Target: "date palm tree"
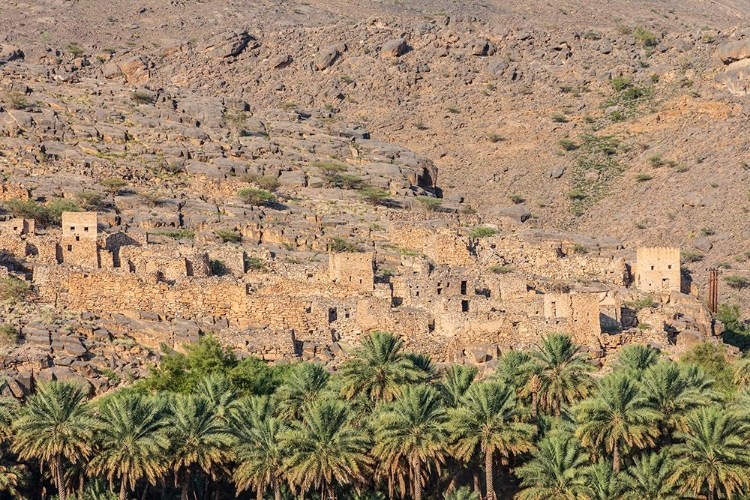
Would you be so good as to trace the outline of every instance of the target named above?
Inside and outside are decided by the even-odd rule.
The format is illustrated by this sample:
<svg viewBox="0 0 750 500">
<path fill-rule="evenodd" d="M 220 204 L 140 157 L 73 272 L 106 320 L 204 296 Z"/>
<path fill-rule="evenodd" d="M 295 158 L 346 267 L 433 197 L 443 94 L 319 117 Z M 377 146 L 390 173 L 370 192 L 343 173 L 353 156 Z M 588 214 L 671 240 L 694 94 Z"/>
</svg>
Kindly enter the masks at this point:
<svg viewBox="0 0 750 500">
<path fill-rule="evenodd" d="M 516 500 L 583 500 L 587 498 L 588 489 L 583 471 L 589 460 L 575 437 L 565 432 L 557 431 L 539 442 L 537 451 L 533 459 L 523 466 L 516 469 L 516 473 L 521 479 L 521 490 L 516 496 Z"/>
<path fill-rule="evenodd" d="M 622 500 L 622 496 L 625 488 L 623 477 L 614 470 L 611 463 L 601 458 L 597 463 L 589 466 L 583 470 L 587 491 L 586 496 L 588 500 Z"/>
<path fill-rule="evenodd" d="M 683 497 L 676 486 L 669 481 L 674 471 L 674 461 L 665 453 L 650 452 L 638 457 L 634 458 L 632 466 L 627 469 L 624 474 L 626 488 L 621 500 L 681 500 Z"/>
<path fill-rule="evenodd" d="M 302 363 L 295 367 L 293 371 L 276 391 L 275 395 L 277 410 L 280 417 L 289 420 L 298 419 L 303 409 L 318 400 L 327 391 L 330 375 L 320 363 Z"/>
<path fill-rule="evenodd" d="M 643 372 L 650 367 L 656 364 L 659 359 L 659 351 L 650 346 L 638 344 L 634 344 L 623 347 L 617 354 L 615 365 L 617 369 L 627 371 L 633 378 L 640 379 Z"/>
<path fill-rule="evenodd" d="M 713 383 L 708 379 L 700 375 L 698 368 L 690 365 L 679 365 L 671 361 L 662 361 L 646 369 L 641 379 L 641 385 L 649 406 L 660 413 L 659 424 L 662 435 L 668 443 L 674 430 L 685 430 L 685 416 L 696 408 L 710 404 L 715 396 L 712 390 Z"/>
<path fill-rule="evenodd" d="M 293 487 L 299 487 L 303 493 L 312 488 L 320 490 L 321 498 L 331 498 L 335 496 L 334 483 L 357 484 L 362 483 L 369 472 L 372 460 L 367 454 L 371 444 L 368 433 L 352 423 L 352 416 L 347 405 L 341 401 L 331 400 L 320 400 L 302 411 L 302 420 L 292 422 L 289 430 L 280 435 L 282 449 L 287 450 L 288 454 L 283 461 L 288 480 Z"/>
<path fill-rule="evenodd" d="M 439 469 L 447 453 L 446 446 L 448 440 L 447 413 L 441 397 L 437 390 L 426 385 L 406 386 L 400 397 L 390 404 L 382 406 L 375 419 L 375 445 L 372 453 L 380 459 L 385 470 L 389 472 L 389 484 L 393 483 L 393 475 L 401 473 L 403 462 L 407 464 L 413 500 L 421 500 L 422 496 L 424 467 L 428 472 L 433 462 Z"/>
<path fill-rule="evenodd" d="M 348 399 L 352 399 L 363 392 L 376 402 L 385 401 L 391 401 L 399 395 L 404 384 L 414 383 L 424 379 L 424 373 L 415 366 L 413 361 L 402 351 L 403 341 L 387 332 L 375 331 L 364 339 L 360 348 L 355 351 L 355 358 L 347 361 L 341 366 L 342 382 L 342 394 Z"/>
<path fill-rule="evenodd" d="M 116 394 L 104 400 L 100 406 L 97 417 L 96 432 L 97 453 L 88 465 L 95 474 L 105 474 L 111 485 L 114 478 L 120 478 L 119 500 L 126 500 L 128 491 L 134 489 L 136 484 L 143 477 L 152 485 L 166 471 L 164 456 L 169 446 L 169 439 L 163 431 L 165 424 L 163 408 L 152 398 L 133 393 Z"/>
<path fill-rule="evenodd" d="M 561 334 L 551 334 L 543 339 L 538 349 L 531 353 L 539 365 L 538 382 L 539 403 L 545 411 L 553 412 L 555 416 L 562 416 L 562 404 L 570 404 L 588 395 L 592 385 L 591 378 L 586 374 L 594 369 L 587 361 L 589 357 L 581 352 L 581 346 L 575 344 L 570 336 Z"/>
<path fill-rule="evenodd" d="M 696 494 L 706 491 L 708 500 L 720 499 L 722 494 L 728 499 L 750 488 L 750 450 L 748 450 L 748 425 L 747 420 L 717 406 L 708 406 L 696 410 L 685 418 L 685 431 L 676 432 L 674 437 L 681 442 L 672 447 L 671 452 L 675 460 L 675 471 L 671 478 L 672 484 L 681 484 L 681 491 Z"/>
<path fill-rule="evenodd" d="M 449 412 L 450 416 L 449 426 L 455 441 L 455 453 L 461 460 L 468 461 L 478 452 L 484 455 L 486 494 L 485 499 L 493 500 L 497 498 L 494 487 L 494 457 L 498 454 L 505 457 L 515 454 L 530 451 L 533 447 L 534 426 L 521 422 L 524 412 L 518 407 L 514 389 L 510 385 L 499 383 L 477 383 L 467 391 L 459 407 Z"/>
<path fill-rule="evenodd" d="M 280 436 L 286 429 L 286 422 L 274 416 L 274 409 L 269 396 L 258 396 L 241 400 L 232 410 L 231 421 L 238 438 L 235 452 L 237 465 L 233 475 L 233 479 L 239 490 L 243 491 L 252 487 L 256 490 L 258 499 L 262 499 L 268 487 L 273 489 L 275 500 L 281 500 L 281 492 L 280 488 L 283 471 L 284 450 L 280 442 Z"/>
<path fill-rule="evenodd" d="M 464 365 L 451 365 L 443 374 L 441 379 L 436 386 L 444 400 L 445 404 L 448 408 L 454 408 L 458 406 L 462 398 L 474 381 L 478 372 L 476 367 Z"/>
<path fill-rule="evenodd" d="M 12 448 L 22 460 L 36 459 L 49 468 L 53 476 L 60 500 L 67 500 L 67 490 L 64 478 L 66 461 L 76 464 L 89 458 L 92 452 L 92 443 L 94 420 L 85 402 L 86 394 L 80 385 L 70 382 L 51 382 L 41 386 L 27 400 L 13 424 L 15 436 Z"/>
<path fill-rule="evenodd" d="M 581 402 L 573 410 L 580 425 L 575 433 L 583 445 L 596 449 L 603 446 L 607 453 L 612 453 L 614 472 L 619 472 L 621 464 L 621 456 L 632 448 L 643 448 L 653 445 L 659 433 L 657 424 L 660 414 L 650 407 L 635 381 L 627 373 L 615 372 L 601 379 L 597 395 Z"/>
<path fill-rule="evenodd" d="M 226 423 L 217 417 L 214 405 L 202 396 L 192 395 L 177 395 L 172 399 L 168 416 L 168 434 L 171 441 L 170 452 L 172 467 L 176 474 L 181 476 L 181 500 L 188 500 L 190 492 L 193 473 L 200 470 L 214 478 L 216 470 L 231 460 L 231 448 L 235 440 Z"/>
<path fill-rule="evenodd" d="M 0 443 L 8 441 L 12 434 L 12 423 L 20 406 L 17 400 L 9 397 L 0 397 Z M 3 382 L 0 382 L 0 389 L 3 385 Z"/>
<path fill-rule="evenodd" d="M 750 385 L 750 356 L 736 361 L 732 364 L 733 378 L 733 382 L 742 390 L 746 391 Z"/>
<path fill-rule="evenodd" d="M 195 393 L 203 397 L 207 401 L 217 417 L 225 422 L 229 417 L 228 415 L 239 395 L 237 388 L 233 385 L 228 377 L 220 373 L 213 373 L 198 379 L 196 384 Z"/>
</svg>

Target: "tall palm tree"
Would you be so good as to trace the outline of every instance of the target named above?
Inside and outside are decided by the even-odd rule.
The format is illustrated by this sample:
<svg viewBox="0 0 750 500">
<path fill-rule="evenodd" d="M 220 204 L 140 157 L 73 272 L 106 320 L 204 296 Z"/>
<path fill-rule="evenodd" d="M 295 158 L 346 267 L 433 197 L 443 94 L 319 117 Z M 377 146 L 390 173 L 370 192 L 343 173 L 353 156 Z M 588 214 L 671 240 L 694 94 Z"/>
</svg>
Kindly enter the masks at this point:
<svg viewBox="0 0 750 500">
<path fill-rule="evenodd" d="M 51 382 L 39 387 L 36 393 L 30 395 L 13 424 L 15 436 L 13 448 L 21 460 L 38 459 L 44 465 L 49 467 L 57 487 L 60 500 L 67 500 L 67 491 L 64 478 L 66 461 L 76 463 L 86 460 L 91 454 L 94 421 L 85 402 L 86 394 L 78 384 L 67 382 Z"/>
<path fill-rule="evenodd" d="M 634 378 L 639 379 L 642 373 L 648 368 L 656 364 L 659 359 L 659 351 L 650 346 L 638 344 L 634 344 L 623 347 L 617 354 L 615 365 L 618 369 L 624 370 L 631 374 Z"/>
<path fill-rule="evenodd" d="M 597 395 L 578 404 L 574 409 L 579 426 L 575 433 L 584 445 L 596 449 L 602 445 L 607 452 L 612 454 L 614 471 L 619 472 L 622 454 L 628 452 L 630 448 L 642 448 L 653 445 L 659 432 L 657 425 L 659 413 L 648 406 L 646 398 L 642 394 L 635 380 L 631 379 L 627 373 L 615 372 L 601 379 Z"/>
<path fill-rule="evenodd" d="M 750 357 L 746 357 L 736 361 L 732 364 L 733 376 L 733 382 L 742 390 L 747 390 L 750 385 Z"/>
<path fill-rule="evenodd" d="M 520 421 L 523 413 L 517 405 L 515 392 L 511 386 L 500 383 L 477 383 L 467 391 L 459 407 L 449 412 L 450 417 L 449 426 L 456 443 L 456 454 L 461 460 L 469 461 L 478 451 L 484 454 L 486 485 L 486 500 L 493 500 L 497 498 L 494 487 L 494 457 L 497 453 L 504 457 L 532 450 L 533 444 L 534 426 Z"/>
<path fill-rule="evenodd" d="M 89 465 L 94 474 L 105 474 L 110 483 L 116 478 L 120 478 L 119 500 L 126 500 L 128 491 L 134 489 L 136 484 L 140 479 L 144 478 L 153 485 L 166 469 L 164 455 L 169 446 L 169 440 L 163 430 L 165 423 L 163 409 L 154 399 L 134 393 L 116 394 L 112 397 L 105 399 L 99 408 L 96 429 L 97 453 Z"/>
<path fill-rule="evenodd" d="M 681 500 L 683 497 L 676 486 L 669 481 L 674 471 L 674 463 L 666 453 L 659 453 L 651 452 L 635 458 L 632 466 L 627 469 L 624 475 L 626 487 L 622 500 Z"/>
<path fill-rule="evenodd" d="M 621 500 L 624 492 L 625 486 L 623 479 L 613 468 L 610 462 L 600 459 L 597 463 L 589 466 L 583 470 L 587 491 L 586 496 L 588 500 Z"/>
<path fill-rule="evenodd" d="M 642 374 L 641 381 L 644 395 L 651 407 L 660 413 L 660 428 L 662 435 L 668 442 L 672 433 L 676 430 L 684 430 L 685 425 L 684 421 L 685 417 L 690 411 L 710 403 L 713 397 L 712 383 L 709 379 L 701 378 L 696 367 L 688 365 L 679 365 L 671 361 L 664 360 L 650 367 Z"/>
<path fill-rule="evenodd" d="M 17 400 L 9 397 L 0 397 L 0 443 L 1 443 L 9 439 L 12 433 L 12 426 L 13 420 L 20 406 Z M 0 388 L 3 386 L 0 383 Z"/>
<path fill-rule="evenodd" d="M 441 379 L 436 385 L 437 388 L 444 400 L 445 404 L 448 408 L 454 408 L 458 406 L 462 397 L 472 384 L 475 379 L 478 372 L 478 368 L 471 366 L 454 364 L 445 370 Z"/>
<path fill-rule="evenodd" d="M 588 356 L 580 352 L 582 347 L 575 344 L 568 335 L 558 334 L 552 334 L 547 337 L 543 338 L 538 350 L 533 351 L 532 355 L 540 366 L 538 377 L 539 391 L 539 402 L 546 411 L 554 412 L 555 416 L 562 416 L 562 404 L 570 404 L 588 395 L 592 384 L 587 372 L 593 371 L 593 367 L 587 362 Z"/>
<path fill-rule="evenodd" d="M 673 446 L 671 451 L 675 461 L 675 471 L 670 481 L 676 484 L 681 484 L 683 492 L 698 494 L 705 490 L 708 500 L 714 500 L 722 494 L 731 499 L 737 494 L 750 488 L 750 450 L 748 450 L 748 424 L 746 420 L 717 406 L 709 406 L 698 409 L 687 416 L 685 422 L 686 430 L 675 433 L 675 437 L 682 442 Z"/>
<path fill-rule="evenodd" d="M 383 466 L 389 475 L 389 487 L 393 482 L 393 476 L 400 473 L 401 464 L 405 461 L 408 468 L 413 500 L 421 500 L 423 484 L 423 466 L 429 471 L 432 463 L 440 467 L 444 460 L 449 433 L 446 423 L 448 414 L 437 390 L 426 385 L 406 386 L 401 396 L 391 404 L 383 406 L 376 416 L 375 425 L 375 445 L 372 453 L 382 461 Z M 399 480 L 403 485 L 403 477 Z"/>
<path fill-rule="evenodd" d="M 239 392 L 226 375 L 219 373 L 212 373 L 199 379 L 196 384 L 195 392 L 205 398 L 215 413 L 216 417 L 222 420 L 227 420 L 231 409 L 238 397 Z"/>
<path fill-rule="evenodd" d="M 303 409 L 318 400 L 328 389 L 330 375 L 320 363 L 301 363 L 295 367 L 293 371 L 276 391 L 275 395 L 278 414 L 282 418 L 289 420 L 298 419 Z"/>
<path fill-rule="evenodd" d="M 406 356 L 412 362 L 414 366 L 421 373 L 419 374 L 421 382 L 429 383 L 433 380 L 436 374 L 436 368 L 430 355 L 421 353 L 407 353 Z"/>
<path fill-rule="evenodd" d="M 413 361 L 402 351 L 404 341 L 386 332 L 375 331 L 365 338 L 360 348 L 355 351 L 355 358 L 347 361 L 341 366 L 342 382 L 342 393 L 347 399 L 351 399 L 362 393 L 366 394 L 376 402 L 385 401 L 391 401 L 400 394 L 403 385 L 420 381 L 424 378 L 424 373 L 415 366 Z"/>
<path fill-rule="evenodd" d="M 541 371 L 541 366 L 529 352 L 525 351 L 509 351 L 500 356 L 498 365 L 495 375 L 495 379 L 502 380 L 511 385 L 515 388 L 518 396 L 526 402 L 530 404 L 532 420 L 536 421 L 538 414 L 538 406 L 539 392 L 541 388 L 541 381 L 539 375 Z"/>
<path fill-rule="evenodd" d="M 556 432 L 539 442 L 537 451 L 534 458 L 526 464 L 516 470 L 516 474 L 520 477 L 522 490 L 515 496 L 516 500 L 583 500 L 587 498 L 588 491 L 583 471 L 589 459 L 581 448 L 579 443 L 572 435 L 562 432 Z"/>
<path fill-rule="evenodd" d="M 235 450 L 237 466 L 232 477 L 240 492 L 254 487 L 260 500 L 269 487 L 273 489 L 275 500 L 281 500 L 280 484 L 283 472 L 284 449 L 280 442 L 280 435 L 287 429 L 284 421 L 277 418 L 273 415 L 273 409 L 268 396 L 258 396 L 241 400 L 233 409 L 231 420 L 238 437 L 238 442 Z"/>
<path fill-rule="evenodd" d="M 498 358 L 498 365 L 494 374 L 495 378 L 511 385 L 519 391 L 526 385 L 529 377 L 529 369 L 530 365 L 535 365 L 534 360 L 529 352 L 525 351 L 510 350 L 502 354 Z"/>
<path fill-rule="evenodd" d="M 172 400 L 168 417 L 168 428 L 171 445 L 170 453 L 173 470 L 182 477 L 181 500 L 188 500 L 190 492 L 193 473 L 200 470 L 215 478 L 215 470 L 228 462 L 232 456 L 230 451 L 235 439 L 225 422 L 217 418 L 214 405 L 202 396 L 190 395 L 176 395 Z"/>
<path fill-rule="evenodd" d="M 324 399 L 313 404 L 302 412 L 302 420 L 292 422 L 290 429 L 280 435 L 282 449 L 287 450 L 288 454 L 283 461 L 287 476 L 292 486 L 299 486 L 303 493 L 312 487 L 320 490 L 322 498 L 328 499 L 335 495 L 334 482 L 344 484 L 363 483 L 373 461 L 367 454 L 371 443 L 367 432 L 352 423 L 349 408 L 341 401 Z"/>
</svg>

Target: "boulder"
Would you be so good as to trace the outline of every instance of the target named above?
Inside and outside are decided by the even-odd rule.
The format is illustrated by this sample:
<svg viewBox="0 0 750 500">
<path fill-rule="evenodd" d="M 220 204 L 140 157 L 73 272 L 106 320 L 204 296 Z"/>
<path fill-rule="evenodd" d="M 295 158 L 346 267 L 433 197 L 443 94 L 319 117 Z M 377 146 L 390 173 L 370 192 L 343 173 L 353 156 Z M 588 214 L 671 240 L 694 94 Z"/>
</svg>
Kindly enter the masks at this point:
<svg viewBox="0 0 750 500">
<path fill-rule="evenodd" d="M 408 46 L 406 40 L 402 38 L 390 40 L 383 44 L 381 51 L 381 56 L 386 57 L 398 57 L 402 55 L 407 52 Z"/>
<path fill-rule="evenodd" d="M 496 208 L 494 211 L 497 216 L 501 218 L 506 218 L 522 223 L 529 219 L 531 217 L 531 213 L 528 208 L 521 205 L 512 205 L 514 206 L 502 207 Z"/>
<path fill-rule="evenodd" d="M 343 43 L 337 43 L 329 46 L 322 50 L 319 56 L 315 59 L 314 64 L 315 68 L 319 71 L 323 71 L 332 65 L 346 49 L 346 45 Z"/>
<path fill-rule="evenodd" d="M 699 237 L 694 241 L 693 245 L 696 249 L 700 250 L 705 253 L 712 249 L 712 244 L 710 240 L 706 237 Z"/>
<path fill-rule="evenodd" d="M 738 41 L 726 43 L 718 47 L 717 54 L 724 64 L 728 64 L 745 59 L 750 58 L 750 39 L 747 39 Z"/>
<path fill-rule="evenodd" d="M 491 58 L 487 65 L 487 73 L 497 76 L 502 76 L 506 70 L 509 66 L 509 63 L 505 59 L 499 58 Z"/>
<path fill-rule="evenodd" d="M 230 30 L 223 33 L 218 34 L 209 39 L 203 47 L 204 54 L 213 59 L 222 59 L 230 57 L 235 57 L 242 53 L 255 38 L 249 35 L 247 31 L 238 32 Z"/>
<path fill-rule="evenodd" d="M 22 50 L 16 46 L 0 44 L 0 65 L 16 60 L 24 58 L 24 54 Z"/>
<path fill-rule="evenodd" d="M 470 51 L 473 56 L 487 56 L 489 48 L 489 42 L 485 39 L 477 39 L 472 43 Z"/>
<path fill-rule="evenodd" d="M 285 54 L 273 59 L 270 64 L 273 69 L 280 69 L 285 67 L 292 63 L 293 59 L 291 55 Z"/>
<path fill-rule="evenodd" d="M 149 68 L 149 63 L 146 58 L 139 56 L 135 56 L 129 59 L 128 59 L 119 65 L 119 69 L 129 84 L 137 85 L 145 83 L 150 79 Z"/>
<path fill-rule="evenodd" d="M 122 75 L 120 68 L 117 64 L 110 62 L 104 65 L 103 65 L 101 70 L 102 74 L 105 78 L 110 79 L 116 78 Z"/>
<path fill-rule="evenodd" d="M 565 171 L 565 167 L 561 166 L 556 166 L 549 170 L 548 175 L 550 177 L 554 179 L 557 179 L 561 178 Z"/>
<path fill-rule="evenodd" d="M 742 96 L 750 94 L 750 58 L 729 64 L 724 72 L 717 75 L 716 80 L 719 83 L 724 85 L 729 92 L 735 95 Z"/>
</svg>

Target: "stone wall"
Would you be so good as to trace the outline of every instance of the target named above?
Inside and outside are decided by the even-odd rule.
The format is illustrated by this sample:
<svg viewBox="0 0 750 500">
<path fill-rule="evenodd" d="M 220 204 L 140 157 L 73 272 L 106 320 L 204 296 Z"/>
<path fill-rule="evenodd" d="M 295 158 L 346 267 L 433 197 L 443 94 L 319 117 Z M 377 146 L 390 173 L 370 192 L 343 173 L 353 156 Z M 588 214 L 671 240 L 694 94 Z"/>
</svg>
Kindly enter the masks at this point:
<svg viewBox="0 0 750 500">
<path fill-rule="evenodd" d="M 157 276 L 161 279 L 172 281 L 188 277 L 207 277 L 211 275 L 211 268 L 207 252 L 177 244 L 171 245 L 167 244 L 161 245 L 155 244 L 144 246 L 124 246 L 119 248 L 119 255 L 120 267 L 132 273 L 143 275 Z"/>
<path fill-rule="evenodd" d="M 331 281 L 340 285 L 362 292 L 372 292 L 374 284 L 374 269 L 373 265 L 374 255 L 372 252 L 364 252 L 342 253 L 331 252 L 329 255 L 329 276 Z"/>
<path fill-rule="evenodd" d="M 4 202 L 12 200 L 28 201 L 30 198 L 30 190 L 19 183 L 4 182 L 6 183 L 0 183 L 0 201 Z"/>
<path fill-rule="evenodd" d="M 635 277 L 635 284 L 638 289 L 646 292 L 659 293 L 676 291 L 678 293 L 681 289 L 680 258 L 680 249 L 672 247 L 656 247 L 650 248 L 642 247 L 637 249 L 637 257 Z"/>
</svg>

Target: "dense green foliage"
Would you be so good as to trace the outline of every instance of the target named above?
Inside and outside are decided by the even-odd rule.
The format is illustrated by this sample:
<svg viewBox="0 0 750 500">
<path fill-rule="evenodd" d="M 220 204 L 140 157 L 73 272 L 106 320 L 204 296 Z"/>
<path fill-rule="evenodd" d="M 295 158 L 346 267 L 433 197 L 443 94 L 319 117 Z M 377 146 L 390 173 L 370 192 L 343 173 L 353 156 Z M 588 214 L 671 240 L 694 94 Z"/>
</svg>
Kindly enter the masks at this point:
<svg viewBox="0 0 750 500">
<path fill-rule="evenodd" d="M 15 498 L 41 498 L 44 490 L 57 492 L 57 499 L 160 499 L 203 500 L 227 498 L 321 499 L 548 500 L 616 500 L 749 499 L 750 482 L 750 358 L 728 363 L 714 344 L 697 344 L 679 363 L 667 359 L 648 346 L 628 346 L 596 374 L 594 364 L 567 335 L 549 335 L 535 350 L 504 352 L 492 374 L 457 364 L 438 370 L 427 356 L 405 353 L 403 340 L 384 332 L 373 332 L 335 372 L 310 363 L 268 365 L 254 357 L 241 360 L 209 336 L 180 353 L 168 350 L 148 378 L 93 401 L 75 383 L 53 382 L 41 386 L 22 403 L 0 397 L 0 493 Z"/>
</svg>

